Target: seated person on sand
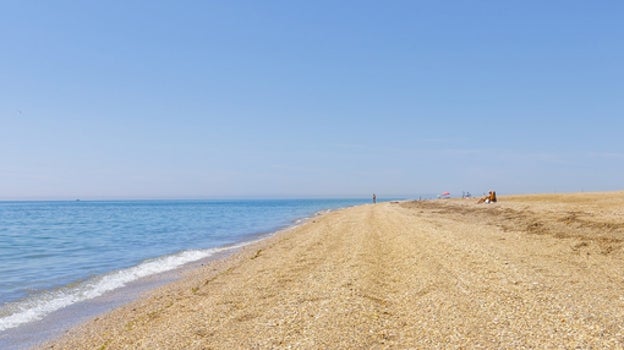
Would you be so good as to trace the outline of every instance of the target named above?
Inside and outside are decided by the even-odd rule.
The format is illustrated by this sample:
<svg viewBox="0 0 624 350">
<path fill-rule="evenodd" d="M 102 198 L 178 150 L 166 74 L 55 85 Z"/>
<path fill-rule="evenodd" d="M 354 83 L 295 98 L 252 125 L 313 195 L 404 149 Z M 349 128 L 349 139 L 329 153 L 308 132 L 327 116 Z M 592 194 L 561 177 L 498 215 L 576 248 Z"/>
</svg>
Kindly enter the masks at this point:
<svg viewBox="0 0 624 350">
<path fill-rule="evenodd" d="M 490 201 L 485 201 L 489 203 L 493 203 L 497 202 L 496 192 L 494 191 L 490 191 L 490 195 L 488 199 Z"/>
<path fill-rule="evenodd" d="M 489 191 L 488 195 L 479 199 L 478 203 L 490 203 L 497 202 L 496 192 L 494 191 Z"/>
</svg>

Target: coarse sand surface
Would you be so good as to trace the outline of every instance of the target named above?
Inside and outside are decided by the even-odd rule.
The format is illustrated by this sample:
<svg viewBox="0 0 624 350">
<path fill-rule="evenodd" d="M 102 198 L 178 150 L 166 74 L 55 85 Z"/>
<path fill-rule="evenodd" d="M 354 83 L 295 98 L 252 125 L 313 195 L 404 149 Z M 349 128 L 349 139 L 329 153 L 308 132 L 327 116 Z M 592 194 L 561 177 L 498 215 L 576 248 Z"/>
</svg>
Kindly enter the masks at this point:
<svg viewBox="0 0 624 350">
<path fill-rule="evenodd" d="M 148 293 L 138 300 L 71 330 L 65 336 L 40 347 L 46 349 L 427 349 L 435 348 L 498 349 L 591 349 L 624 348 L 624 192 L 554 195 L 500 196 L 497 203 L 476 205 L 476 199 L 460 199 L 370 204 L 327 213 L 247 247 L 230 256 L 191 271 L 181 280 Z"/>
</svg>

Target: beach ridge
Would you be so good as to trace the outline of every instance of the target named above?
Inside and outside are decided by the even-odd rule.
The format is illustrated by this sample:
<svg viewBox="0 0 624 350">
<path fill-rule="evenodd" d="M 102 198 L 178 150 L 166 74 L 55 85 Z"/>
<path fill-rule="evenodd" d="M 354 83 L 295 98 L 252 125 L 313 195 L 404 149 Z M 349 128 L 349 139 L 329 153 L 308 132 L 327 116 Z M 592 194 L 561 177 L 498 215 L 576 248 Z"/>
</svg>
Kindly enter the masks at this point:
<svg viewBox="0 0 624 350">
<path fill-rule="evenodd" d="M 434 348 L 438 347 L 533 348 L 556 347 L 615 348 L 624 346 L 624 329 L 619 320 L 624 319 L 624 268 L 621 263 L 624 252 L 624 192 L 528 196 L 501 196 L 496 204 L 476 204 L 476 200 L 461 199 L 414 202 L 368 204 L 327 213 L 244 248 L 226 259 L 218 260 L 192 271 L 183 279 L 154 291 L 139 300 L 73 329 L 63 337 L 40 347 L 46 349 L 149 349 L 316 348 L 350 349 L 355 348 Z"/>
</svg>

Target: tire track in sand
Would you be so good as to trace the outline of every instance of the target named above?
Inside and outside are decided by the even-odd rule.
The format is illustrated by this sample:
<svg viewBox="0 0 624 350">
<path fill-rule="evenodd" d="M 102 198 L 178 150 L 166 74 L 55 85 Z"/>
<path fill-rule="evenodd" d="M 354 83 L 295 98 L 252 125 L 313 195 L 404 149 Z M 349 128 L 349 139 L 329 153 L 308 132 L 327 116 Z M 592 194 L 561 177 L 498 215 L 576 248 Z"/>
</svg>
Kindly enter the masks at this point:
<svg viewBox="0 0 624 350">
<path fill-rule="evenodd" d="M 53 349 L 235 349 L 274 349 L 497 348 L 624 348 L 624 289 L 622 253 L 617 246 L 607 254 L 601 254 L 601 245 L 592 243 L 591 236 L 578 237 L 588 225 L 576 227 L 573 235 L 536 234 L 525 229 L 524 222 L 553 220 L 562 216 L 557 206 L 542 205 L 549 214 L 524 212 L 522 217 L 510 219 L 511 210 L 521 210 L 527 203 L 499 204 L 485 208 L 452 201 L 422 205 L 382 203 L 333 212 L 245 249 L 233 257 L 210 265 L 184 280 L 155 292 L 152 296 L 115 311 L 74 331 L 55 345 Z M 600 215 L 584 208 L 578 216 L 592 218 L 595 228 L 602 228 Z M 617 235 L 620 229 L 618 218 L 608 217 L 609 236 Z M 507 216 L 507 224 L 501 223 L 496 207 Z M 483 214 L 482 208 L 493 212 Z"/>
</svg>

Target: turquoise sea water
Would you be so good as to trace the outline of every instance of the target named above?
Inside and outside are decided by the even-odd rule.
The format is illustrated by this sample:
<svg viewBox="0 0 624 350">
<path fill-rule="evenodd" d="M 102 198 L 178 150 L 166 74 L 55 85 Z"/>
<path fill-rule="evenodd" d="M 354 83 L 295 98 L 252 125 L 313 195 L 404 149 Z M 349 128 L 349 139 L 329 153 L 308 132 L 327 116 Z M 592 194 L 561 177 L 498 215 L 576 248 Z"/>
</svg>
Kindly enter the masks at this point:
<svg viewBox="0 0 624 350">
<path fill-rule="evenodd" d="M 318 212 L 365 203 L 369 199 L 289 200 L 170 201 L 97 201 L 57 202 L 0 202 L 0 333 L 44 318 L 49 314 L 77 303 L 109 293 L 141 278 L 170 270 L 255 239 L 262 235 L 293 224 Z"/>
</svg>

